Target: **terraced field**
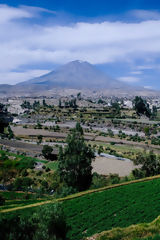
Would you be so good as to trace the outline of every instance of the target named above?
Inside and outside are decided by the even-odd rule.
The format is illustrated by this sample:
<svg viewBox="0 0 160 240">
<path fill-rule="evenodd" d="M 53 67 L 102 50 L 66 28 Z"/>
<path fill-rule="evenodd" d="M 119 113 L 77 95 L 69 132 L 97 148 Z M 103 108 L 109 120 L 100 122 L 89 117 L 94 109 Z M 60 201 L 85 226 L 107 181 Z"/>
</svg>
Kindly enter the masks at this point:
<svg viewBox="0 0 160 240">
<path fill-rule="evenodd" d="M 53 204 L 56 202 L 62 202 L 62 206 L 64 210 L 69 231 L 68 231 L 66 240 L 79 240 L 110 229 L 118 227 L 127 227 L 133 224 L 144 223 L 149 223 L 151 222 L 160 215 L 160 179 L 158 175 L 151 180 L 147 179 L 138 182 L 119 185 L 120 186 L 114 186 L 107 189 L 102 189 L 79 193 L 72 196 L 69 196 L 63 199 L 51 200 L 50 201 L 44 200 L 36 203 L 32 199 L 24 201 L 19 199 L 17 207 L 13 205 L 11 210 L 9 205 L 8 207 L 8 211 L 2 210 L 1 215 L 7 218 L 17 212 L 18 214 L 29 217 L 40 206 Z M 158 225 L 160 221 L 159 217 L 155 225 L 154 222 L 154 230 Z M 145 224 L 143 229 L 147 230 L 149 225 Z M 114 238 L 107 238 L 96 238 L 99 239 L 116 239 Z M 154 231 L 154 234 L 159 233 L 159 231 Z M 140 234 L 135 237 L 141 236 Z"/>
<path fill-rule="evenodd" d="M 124 186 L 122 186 L 104 191 L 85 195 L 81 197 L 72 199 L 68 201 L 64 201 L 63 205 L 66 217 L 67 217 L 67 224 L 71 227 L 68 233 L 68 239 L 73 240 L 77 240 L 87 236 L 90 236 L 96 233 L 111 229 L 115 227 L 126 227 L 130 225 L 139 223 L 144 222 L 150 222 L 156 218 L 160 213 L 160 179 L 155 179 L 150 181 L 131 184 Z"/>
<path fill-rule="evenodd" d="M 0 194 L 4 196 L 5 200 L 6 200 L 4 205 L 0 206 L 0 211 L 8 209 L 13 209 L 13 208 L 17 209 L 15 208 L 25 206 L 32 204 L 39 203 L 45 200 L 46 200 L 43 196 L 43 199 L 36 199 L 36 198 L 35 194 L 28 194 L 21 192 L 12 192 L 14 191 L 9 192 L 5 191 L 7 192 L 0 191 Z"/>
<path fill-rule="evenodd" d="M 40 199 L 38 200 L 29 199 L 31 200 L 14 200 L 6 201 L 5 205 L 4 205 L 0 207 L 0 211 L 3 210 L 16 208 L 15 209 L 18 207 L 26 206 L 32 204 L 39 203 L 45 200 Z"/>
</svg>

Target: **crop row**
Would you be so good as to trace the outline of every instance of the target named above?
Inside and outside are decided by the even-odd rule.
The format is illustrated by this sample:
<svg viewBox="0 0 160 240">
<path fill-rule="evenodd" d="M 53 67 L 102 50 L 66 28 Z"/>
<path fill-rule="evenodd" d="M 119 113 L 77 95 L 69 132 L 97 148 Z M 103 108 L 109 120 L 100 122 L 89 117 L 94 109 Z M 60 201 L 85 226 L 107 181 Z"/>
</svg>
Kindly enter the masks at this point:
<svg viewBox="0 0 160 240">
<path fill-rule="evenodd" d="M 6 201 L 5 204 L 6 205 L 0 206 L 0 211 L 3 210 L 7 209 L 16 208 L 22 206 L 26 206 L 31 204 L 38 203 L 43 201 L 42 199 L 40 200 L 36 199 L 38 200 L 34 199 L 31 199 L 27 200 L 16 200 Z"/>
<path fill-rule="evenodd" d="M 143 222 L 149 222 L 156 218 L 160 213 L 160 179 L 155 179 L 150 181 L 145 182 L 141 182 L 106 190 L 102 192 L 92 193 L 78 198 L 72 199 L 63 203 L 64 210 L 66 217 L 68 226 L 70 227 L 70 231 L 68 233 L 68 238 L 71 240 L 75 240 L 81 239 L 85 236 L 90 236 L 98 232 L 110 229 L 114 227 L 126 227 L 132 224 Z"/>
</svg>

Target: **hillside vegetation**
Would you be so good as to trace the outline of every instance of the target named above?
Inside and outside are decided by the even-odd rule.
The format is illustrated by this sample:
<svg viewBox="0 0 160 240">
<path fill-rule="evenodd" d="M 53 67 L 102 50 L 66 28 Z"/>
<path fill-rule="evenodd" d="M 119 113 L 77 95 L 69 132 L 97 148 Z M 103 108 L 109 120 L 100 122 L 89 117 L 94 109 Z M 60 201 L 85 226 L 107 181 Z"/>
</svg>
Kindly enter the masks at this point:
<svg viewBox="0 0 160 240">
<path fill-rule="evenodd" d="M 124 228 L 115 228 L 111 230 L 107 231 L 105 231 L 99 234 L 95 234 L 94 236 L 87 238 L 87 240 L 159 240 L 160 238 L 160 217 L 159 217 L 150 223 L 143 223 L 135 225 L 132 225 L 128 227 Z"/>
<path fill-rule="evenodd" d="M 73 240 L 77 239 L 81 239 L 85 236 L 90 236 L 96 233 L 111 229 L 117 227 L 126 227 L 130 225 L 145 222 L 151 222 L 159 215 L 160 211 L 160 204 L 159 206 L 160 194 L 159 189 L 160 183 L 160 179 L 155 179 L 150 181 L 131 184 L 124 186 L 122 186 L 104 191 L 86 195 L 68 201 L 64 201 L 63 205 L 68 225 L 71 226 L 71 230 L 68 233 L 68 239 Z"/>
<path fill-rule="evenodd" d="M 112 187 L 105 190 L 98 191 L 98 189 L 96 190 L 76 194 L 56 201 L 62 201 L 61 206 L 64 212 L 67 228 L 68 230 L 66 239 L 73 240 L 79 240 L 84 237 L 91 236 L 96 233 L 99 233 L 113 228 L 120 227 L 126 227 L 131 225 L 145 222 L 145 224 L 139 225 L 145 227 L 147 233 L 152 225 L 147 224 L 155 219 L 159 215 L 160 211 L 160 204 L 159 206 L 160 194 L 159 190 L 160 184 L 160 179 L 156 177 L 150 180 L 142 182 L 129 183 L 128 185 L 120 185 L 116 187 Z M 45 206 L 53 206 L 56 202 L 48 201 L 44 202 L 29 206 L 26 199 L 26 210 L 24 206 L 21 210 L 15 212 L 15 211 L 8 213 L 1 213 L 1 217 L 7 221 L 12 215 L 13 219 L 15 214 L 16 213 L 23 218 L 28 218 L 32 216 L 33 212 L 37 209 L 41 208 L 45 208 Z M 114 237 L 118 234 L 115 228 L 114 232 L 113 237 L 109 238 L 109 235 L 103 236 L 103 234 L 96 237 L 103 237 L 98 239 L 122 239 L 120 238 Z M 149 235 L 159 233 L 157 227 L 160 221 L 159 217 L 153 229 L 156 230 L 151 231 Z M 142 233 L 133 236 L 138 237 L 149 236 L 147 235 L 143 235 L 143 230 Z M 38 207 L 34 210 L 34 206 Z M 123 233 L 123 231 L 117 231 Z M 121 238 L 126 240 L 127 238 Z"/>
</svg>

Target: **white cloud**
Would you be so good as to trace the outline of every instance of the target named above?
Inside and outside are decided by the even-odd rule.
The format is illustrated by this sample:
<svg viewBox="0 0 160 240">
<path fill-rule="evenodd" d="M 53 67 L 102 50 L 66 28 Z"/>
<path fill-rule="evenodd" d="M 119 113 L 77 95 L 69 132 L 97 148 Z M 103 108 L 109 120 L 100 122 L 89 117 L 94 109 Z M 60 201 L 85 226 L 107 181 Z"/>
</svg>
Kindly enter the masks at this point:
<svg viewBox="0 0 160 240">
<path fill-rule="evenodd" d="M 145 89 L 153 89 L 153 87 L 151 86 L 144 86 Z"/>
<path fill-rule="evenodd" d="M 38 77 L 44 74 L 46 74 L 50 71 L 47 70 L 37 69 L 33 70 L 30 70 L 22 72 L 0 72 L 0 79 L 5 80 L 2 82 L 6 83 L 7 82 L 9 84 L 13 84 L 13 83 L 15 84 L 32 78 Z"/>
<path fill-rule="evenodd" d="M 140 71 L 133 71 L 131 72 L 129 73 L 131 74 L 136 75 L 140 75 L 144 72 Z"/>
<path fill-rule="evenodd" d="M 24 10 L 20 8 L 18 8 L 10 7 L 4 4 L 0 4 L 0 24 L 3 24 L 14 19 L 29 18 L 33 16 L 29 13 L 29 11 Z"/>
<path fill-rule="evenodd" d="M 56 11 L 54 11 L 47 9 L 39 7 L 29 6 L 24 5 L 20 5 L 20 8 L 29 11 L 27 12 L 31 12 L 35 14 L 36 13 L 45 12 L 53 14 L 56 14 Z"/>
<path fill-rule="evenodd" d="M 151 20 L 155 20 L 160 19 L 160 12 L 156 11 L 144 10 L 134 10 L 129 12 L 130 16 L 136 17 L 137 19 L 146 20 L 150 19 Z"/>
<path fill-rule="evenodd" d="M 150 70 L 155 68 L 155 66 L 153 65 L 141 65 L 136 67 L 138 68 L 136 69 L 141 70 Z"/>
<path fill-rule="evenodd" d="M 160 54 L 160 20 L 146 20 L 136 23 L 114 22 L 88 23 L 83 22 L 72 25 L 66 26 L 55 25 L 55 23 L 44 24 L 32 22 L 32 18 L 37 17 L 43 11 L 50 11 L 45 9 L 22 6 L 18 8 L 9 7 L 6 5 L 0 5 L 0 58 L 0 72 L 8 73 L 9 74 L 24 65 L 28 65 L 33 64 L 38 66 L 39 63 L 62 64 L 77 59 L 88 61 L 94 64 L 99 64 L 120 61 L 130 61 L 138 58 L 146 60 L 146 56 L 153 58 L 159 54 Z M 129 82 L 138 81 L 138 78 L 132 77 L 126 77 L 122 79 Z M 25 18 L 30 20 L 27 22 L 21 21 Z M 0 83 L 4 82 L 0 75 Z M 136 72 L 144 69 L 139 67 Z M 14 77 L 12 81 L 16 81 Z"/>
<path fill-rule="evenodd" d="M 118 80 L 130 83 L 138 82 L 141 80 L 139 78 L 130 76 L 126 76 L 122 77 L 119 77 Z"/>
</svg>

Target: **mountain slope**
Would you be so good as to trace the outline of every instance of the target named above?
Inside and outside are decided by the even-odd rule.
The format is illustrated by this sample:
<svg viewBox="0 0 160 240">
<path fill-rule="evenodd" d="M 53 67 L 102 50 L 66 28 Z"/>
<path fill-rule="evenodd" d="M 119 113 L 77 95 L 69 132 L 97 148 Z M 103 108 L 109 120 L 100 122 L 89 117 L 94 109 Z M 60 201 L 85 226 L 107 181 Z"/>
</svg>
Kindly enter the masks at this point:
<svg viewBox="0 0 160 240">
<path fill-rule="evenodd" d="M 19 85 L 25 85 L 32 84 L 43 85 L 47 88 L 48 85 L 48 89 L 55 87 L 70 88 L 81 88 L 85 89 L 88 88 L 101 89 L 105 87 L 110 88 L 118 88 L 124 86 L 121 82 L 113 79 L 107 76 L 92 65 L 87 62 L 83 62 L 76 60 L 78 61 L 73 61 L 58 68 L 58 69 L 40 77 L 18 84 Z"/>
<path fill-rule="evenodd" d="M 89 63 L 76 60 L 68 63 L 49 73 L 33 79 L 26 81 L 20 83 L 13 86 L 4 84 L 0 85 L 0 97 L 9 96 L 54 96 L 60 96 L 64 95 L 70 95 L 70 93 L 74 94 L 78 90 L 83 91 L 84 95 L 89 96 L 98 96 L 102 95 L 107 96 L 133 96 L 137 95 L 146 96 L 153 96 L 160 95 L 160 93 L 152 90 L 148 90 L 141 87 L 134 87 L 129 85 L 125 83 L 114 79 L 108 76 L 102 72 L 94 66 Z"/>
</svg>

